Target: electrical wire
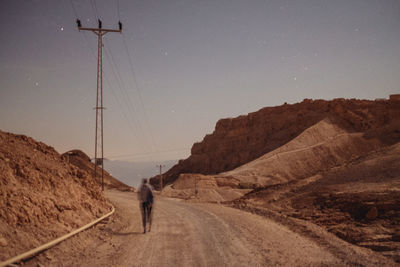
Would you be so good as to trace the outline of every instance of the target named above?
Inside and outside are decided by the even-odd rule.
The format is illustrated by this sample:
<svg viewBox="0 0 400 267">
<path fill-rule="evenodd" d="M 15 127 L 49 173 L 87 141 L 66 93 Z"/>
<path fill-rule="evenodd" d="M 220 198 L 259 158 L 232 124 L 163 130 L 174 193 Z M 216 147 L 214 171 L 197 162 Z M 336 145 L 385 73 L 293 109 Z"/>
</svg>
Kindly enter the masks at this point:
<svg viewBox="0 0 400 267">
<path fill-rule="evenodd" d="M 75 8 L 74 3 L 73 5 L 73 0 L 71 0 L 69 1 L 72 8 L 74 14 L 77 19 L 79 18 L 79 17 Z"/>
<path fill-rule="evenodd" d="M 150 126 L 149 121 L 146 110 L 141 93 L 141 91 L 138 83 L 137 80 L 132 61 L 131 56 L 129 52 L 128 47 L 125 40 L 125 36 L 126 35 L 122 34 L 123 38 L 123 42 L 128 58 L 129 65 L 133 80 L 135 86 L 134 86 L 137 92 L 140 104 L 143 111 L 144 115 L 145 122 L 149 132 L 151 140 L 155 147 L 158 147 L 158 144 L 156 142 L 152 133 L 152 130 Z"/>
<path fill-rule="evenodd" d="M 120 12 L 120 7 L 119 3 L 120 5 L 119 0 L 117 0 L 117 9 L 118 17 L 119 21 L 121 21 Z"/>
<path fill-rule="evenodd" d="M 134 108 L 133 101 L 132 102 L 130 96 L 128 93 L 124 84 L 117 65 L 115 62 L 114 58 L 110 50 L 106 46 L 106 55 L 110 61 L 109 57 L 110 59 L 111 57 L 111 64 L 110 64 L 113 69 L 114 67 L 116 71 L 116 75 L 119 79 L 121 84 L 121 90 L 124 94 L 128 103 L 129 107 L 130 106 L 133 113 L 134 114 L 138 114 L 137 110 Z M 140 119 L 138 122 L 141 133 L 144 135 L 144 132 L 142 127 L 141 126 Z"/>
<path fill-rule="evenodd" d="M 152 154 L 156 155 L 168 153 L 173 152 L 187 151 L 187 150 L 191 148 L 183 148 L 179 149 L 175 149 L 165 150 L 154 152 L 135 153 L 131 154 L 121 155 L 117 155 L 109 157 L 107 158 L 110 159 L 126 158 L 130 158 L 138 156 L 148 155 Z"/>
<path fill-rule="evenodd" d="M 85 41 L 90 50 L 92 55 L 95 60 L 97 60 L 97 57 L 95 52 L 90 44 L 90 43 L 86 34 L 86 32 L 82 32 L 85 34 L 83 34 L 85 39 Z M 73 0 L 71 0 L 69 1 L 74 14 L 77 19 L 79 19 L 79 16 L 73 3 Z"/>
<path fill-rule="evenodd" d="M 131 114 L 131 117 L 133 121 L 136 126 L 136 130 L 144 137 L 145 135 L 142 127 L 140 123 L 141 122 L 134 119 L 136 118 L 135 114 L 137 114 L 137 113 L 130 99 L 130 97 L 126 90 L 126 88 L 114 59 L 110 50 L 106 44 L 105 48 L 106 60 L 108 61 L 109 65 L 117 83 L 117 87 L 120 91 L 122 95 L 122 97 L 125 103 L 128 108 L 128 110 Z M 140 143 L 143 144 L 143 142 Z"/>
<path fill-rule="evenodd" d="M 95 0 L 89 0 L 93 11 L 96 19 L 100 19 L 99 12 L 98 12 Z"/>
<path fill-rule="evenodd" d="M 139 140 L 140 138 L 137 134 L 137 130 L 134 128 L 137 128 L 133 126 L 129 117 L 126 113 L 124 107 L 125 106 L 121 104 L 121 101 L 115 91 L 109 79 L 108 74 L 103 74 L 107 85 L 111 90 L 110 91 L 112 94 L 119 108 L 118 110 L 125 119 L 128 127 L 132 130 L 131 131 L 136 139 Z M 97 55 L 95 51 L 93 50 L 92 45 L 91 45 L 87 35 L 87 32 L 83 32 L 83 38 L 81 34 L 81 37 L 86 44 L 90 51 L 91 57 L 92 55 L 93 62 L 97 61 Z M 73 12 L 76 18 L 79 18 L 79 16 L 72 0 L 69 0 Z M 143 141 L 138 143 L 140 144 L 142 149 L 147 150 L 143 145 Z M 124 97 L 121 98 L 125 99 Z"/>
<path fill-rule="evenodd" d="M 144 114 L 145 123 L 151 139 L 154 149 L 157 150 L 156 148 L 159 147 L 156 141 L 155 141 L 152 129 L 151 129 L 147 113 L 143 100 L 140 88 L 137 79 L 136 74 L 134 68 L 132 57 L 127 46 L 124 33 L 122 33 L 123 39 L 122 39 L 127 56 L 129 64 L 130 69 L 132 76 L 134 84 L 134 88 L 136 89 L 140 104 Z M 119 20 L 121 21 L 120 10 L 119 0 L 116 0 L 117 6 L 117 11 Z"/>
<path fill-rule="evenodd" d="M 133 126 L 131 121 L 125 111 L 122 104 L 121 105 L 121 101 L 117 95 L 114 91 L 115 91 L 108 79 L 107 76 L 105 76 L 106 80 L 106 82 L 113 96 L 116 101 L 117 106 L 121 108 L 118 109 L 119 111 L 125 119 L 128 127 L 129 127 L 133 135 L 136 140 L 140 140 L 140 138 L 137 134 L 137 130 L 135 128 L 137 128 Z M 140 145 L 143 150 L 146 150 L 142 142 L 139 142 Z"/>
<path fill-rule="evenodd" d="M 146 137 L 150 136 L 150 150 L 147 142 L 139 142 L 143 149 L 152 152 L 140 153 L 135 155 L 150 155 L 175 151 L 182 151 L 187 149 L 161 151 L 157 150 L 158 145 L 156 144 L 149 121 L 136 75 L 131 54 L 129 51 L 126 39 L 124 33 L 122 40 L 125 51 L 126 52 L 130 71 L 132 75 L 133 82 L 140 104 L 143 114 L 144 123 L 147 129 L 147 133 L 146 135 L 139 118 L 136 118 L 137 111 L 126 88 L 125 84 L 111 51 L 108 47 L 108 45 L 105 46 L 106 59 L 110 67 L 112 75 L 116 83 L 116 88 L 119 90 L 119 95 L 117 92 L 109 79 L 108 75 L 104 75 L 106 83 L 108 86 L 117 104 L 120 108 L 120 112 L 127 122 L 128 127 L 132 130 L 133 135 L 138 139 L 140 134 L 144 140 L 149 141 Z M 99 14 L 95 0 L 89 0 L 92 11 L 96 19 L 99 19 Z M 96 54 L 91 45 L 85 32 L 84 33 L 84 37 L 94 59 L 97 58 Z M 70 0 L 71 7 L 76 17 L 79 18 L 77 11 L 72 0 Z M 119 0 L 117 0 L 117 11 L 119 20 L 121 20 L 120 11 L 120 5 Z M 122 100 L 120 98 L 118 95 L 121 96 Z"/>
<path fill-rule="evenodd" d="M 153 146 L 154 150 L 158 150 L 155 148 L 159 147 L 156 141 L 155 141 L 152 129 L 151 129 L 147 113 L 143 100 L 140 88 L 137 79 L 133 63 L 131 54 L 129 52 L 128 46 L 127 46 L 124 33 L 122 33 L 123 38 L 123 42 L 125 50 L 126 51 L 130 69 L 132 75 L 133 81 L 135 86 L 133 87 L 136 89 L 140 104 L 143 111 L 145 122 L 146 127 L 151 139 Z M 119 19 L 120 20 L 121 20 L 120 15 L 120 11 L 119 0 L 117 0 L 117 11 Z"/>
<path fill-rule="evenodd" d="M 134 125 L 138 125 L 135 127 L 139 130 L 143 137 L 146 136 L 140 124 L 140 121 L 136 121 L 135 111 L 134 107 L 131 102 L 129 95 L 124 89 L 125 87 L 123 81 L 123 80 L 120 75 L 118 70 L 113 69 L 117 67 L 111 67 L 116 78 L 117 83 L 117 87 L 119 88 L 123 95 L 123 97 L 122 97 L 127 105 L 128 109 L 128 113 L 130 112 L 134 122 Z M 90 2 L 92 10 L 97 18 L 99 17 L 99 13 L 96 4 L 95 0 L 90 0 Z M 112 66 L 116 66 L 116 64 L 111 64 L 110 62 L 114 61 L 113 59 L 111 60 L 108 58 L 110 58 L 107 53 L 107 45 L 106 47 L 106 58 L 107 56 L 110 65 Z M 112 56 L 109 49 L 108 51 L 111 56 Z M 140 142 L 141 145 L 143 145 L 143 142 Z M 114 96 L 117 96 L 114 94 L 113 92 Z M 136 131 L 133 132 L 136 133 Z"/>
</svg>

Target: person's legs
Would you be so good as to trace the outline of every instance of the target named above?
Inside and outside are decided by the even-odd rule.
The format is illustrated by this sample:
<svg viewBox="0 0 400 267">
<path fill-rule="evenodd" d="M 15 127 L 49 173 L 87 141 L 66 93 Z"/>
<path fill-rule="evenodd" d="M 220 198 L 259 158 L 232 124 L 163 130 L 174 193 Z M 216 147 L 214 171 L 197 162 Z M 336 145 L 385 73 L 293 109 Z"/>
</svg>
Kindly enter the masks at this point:
<svg viewBox="0 0 400 267">
<path fill-rule="evenodd" d="M 145 234 L 146 231 L 146 217 L 148 216 L 147 213 L 147 206 L 145 202 L 142 202 L 140 206 L 141 207 L 142 223 L 144 231 Z"/>
<path fill-rule="evenodd" d="M 149 232 L 151 231 L 152 219 L 152 205 L 151 203 L 147 205 L 148 211 L 147 213 L 148 217 L 149 228 Z"/>
</svg>

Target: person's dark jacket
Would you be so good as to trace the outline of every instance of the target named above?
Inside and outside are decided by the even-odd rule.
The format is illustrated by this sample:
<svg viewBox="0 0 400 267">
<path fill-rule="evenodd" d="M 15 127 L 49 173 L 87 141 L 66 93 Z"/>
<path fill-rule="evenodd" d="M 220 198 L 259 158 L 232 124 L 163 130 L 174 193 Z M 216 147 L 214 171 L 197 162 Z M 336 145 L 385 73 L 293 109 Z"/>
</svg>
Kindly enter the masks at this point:
<svg viewBox="0 0 400 267">
<path fill-rule="evenodd" d="M 143 183 L 139 190 L 139 199 L 142 203 L 145 202 L 149 204 L 152 204 L 153 202 L 153 194 L 151 189 L 149 185 Z"/>
</svg>

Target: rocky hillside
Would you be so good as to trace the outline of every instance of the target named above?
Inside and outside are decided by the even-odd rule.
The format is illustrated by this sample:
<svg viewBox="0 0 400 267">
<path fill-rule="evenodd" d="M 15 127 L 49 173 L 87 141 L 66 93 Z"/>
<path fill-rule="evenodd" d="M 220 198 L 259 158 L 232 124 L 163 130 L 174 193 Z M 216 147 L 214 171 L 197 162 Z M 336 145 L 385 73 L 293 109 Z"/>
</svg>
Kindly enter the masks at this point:
<svg viewBox="0 0 400 267">
<path fill-rule="evenodd" d="M 110 211 L 111 207 L 107 202 L 98 184 L 93 178 L 91 174 L 69 163 L 51 147 L 23 135 L 17 135 L 0 131 L 0 261 L 5 260 L 58 237 L 86 224 Z"/>
<path fill-rule="evenodd" d="M 194 144 L 189 158 L 180 162 L 164 174 L 165 185 L 173 183 L 181 173 L 215 174 L 232 170 L 258 158 L 286 144 L 309 128 L 326 119 L 338 128 L 347 133 L 357 133 L 367 140 L 372 140 L 383 145 L 390 145 L 400 141 L 400 134 L 397 130 L 400 116 L 400 102 L 394 98 L 390 100 L 381 100 L 377 101 L 350 99 L 336 99 L 331 101 L 306 99 L 300 103 L 290 105 L 286 104 L 281 106 L 264 108 L 256 112 L 235 118 L 223 119 L 217 122 L 215 130 L 212 134 L 206 135 L 202 142 Z M 151 182 L 156 188 L 159 186 L 158 177 L 152 177 Z"/>
<path fill-rule="evenodd" d="M 396 144 L 369 152 L 342 165 L 300 180 L 294 180 L 284 183 L 259 188 L 233 202 L 234 206 L 247 210 L 263 213 L 264 209 L 276 212 L 281 215 L 311 221 L 325 228 L 339 237 L 351 243 L 377 251 L 399 263 L 400 261 L 400 142 Z"/>
<path fill-rule="evenodd" d="M 163 195 L 185 199 L 189 201 L 222 202 L 247 211 L 251 211 L 288 224 L 292 227 L 298 225 L 299 219 L 310 221 L 323 227 L 346 241 L 377 251 L 399 263 L 400 263 L 400 227 L 400 101 L 395 99 L 375 101 L 347 100 L 340 99 L 331 101 L 307 101 L 297 104 L 264 109 L 252 114 L 218 122 L 213 134 L 205 137 L 203 142 L 193 146 L 191 156 L 168 171 L 166 175 L 169 185 L 162 191 Z M 239 162 L 245 162 L 236 168 L 216 174 L 196 174 L 218 172 L 218 165 L 222 169 L 234 167 Z M 263 150 L 267 151 L 257 158 L 246 162 L 251 156 Z M 257 118 L 257 125 L 252 122 Z"/>
<path fill-rule="evenodd" d="M 326 118 L 307 129 L 290 141 L 282 146 L 256 159 L 233 170 L 213 175 L 189 174 L 180 174 L 177 180 L 163 190 L 163 195 L 187 199 L 195 199 L 203 201 L 214 202 L 228 201 L 239 197 L 252 189 L 257 189 L 304 179 L 335 167 L 340 166 L 370 152 L 386 146 L 381 140 L 374 138 L 366 138 L 363 132 L 351 132 L 338 126 L 328 118 Z"/>
<path fill-rule="evenodd" d="M 257 188 L 269 185 L 280 184 L 295 180 L 303 179 L 333 167 L 341 165 L 355 158 L 384 146 L 383 142 L 378 139 L 372 138 L 365 138 L 363 132 L 349 132 L 336 124 L 327 118 L 315 124 L 284 145 L 264 155 L 259 158 L 230 171 L 215 175 L 216 179 L 234 179 L 241 183 L 250 184 L 253 188 Z"/>
<path fill-rule="evenodd" d="M 92 174 L 94 173 L 94 163 L 92 163 L 89 157 L 85 153 L 80 150 L 71 150 L 61 155 L 67 161 L 78 167 L 79 169 Z M 134 189 L 118 180 L 111 175 L 106 171 L 104 169 L 104 184 L 106 188 L 113 188 L 125 191 L 134 190 Z M 101 184 L 101 180 L 102 170 L 99 166 L 96 170 L 96 179 L 100 186 Z"/>
</svg>

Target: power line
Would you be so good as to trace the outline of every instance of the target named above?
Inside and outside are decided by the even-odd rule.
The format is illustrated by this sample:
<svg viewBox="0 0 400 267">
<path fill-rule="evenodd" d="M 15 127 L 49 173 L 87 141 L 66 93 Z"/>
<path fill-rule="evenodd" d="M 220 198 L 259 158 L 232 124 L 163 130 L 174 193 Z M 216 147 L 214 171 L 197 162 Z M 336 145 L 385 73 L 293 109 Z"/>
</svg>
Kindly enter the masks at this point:
<svg viewBox="0 0 400 267">
<path fill-rule="evenodd" d="M 136 129 L 140 128 L 140 125 L 136 126 L 137 124 L 134 118 L 135 118 L 134 113 L 134 109 L 132 109 L 132 105 L 128 102 L 127 101 L 126 95 L 126 93 L 124 97 L 124 91 L 122 88 L 124 87 L 122 79 L 119 74 L 117 75 L 118 72 L 115 71 L 112 64 L 107 52 L 108 50 L 108 46 L 105 46 L 106 50 L 105 49 L 106 59 L 108 61 L 112 69 L 112 72 L 116 78 L 115 79 L 117 83 L 117 88 L 119 88 L 123 96 L 122 97 L 125 101 L 125 103 L 127 103 L 128 111 L 131 114 L 130 117 L 133 118 L 133 126 L 134 124 Z M 120 105 L 121 102 L 115 93 L 106 75 L 106 81 L 107 85 L 111 88 L 111 92 L 121 108 L 123 115 L 127 121 L 129 126 L 137 139 L 139 136 L 135 134 L 138 132 L 134 129 L 133 129 L 132 125 L 125 112 L 124 113 L 123 105 Z M 98 12 L 96 4 L 94 1 L 90 0 L 90 2 L 92 9 L 93 13 L 98 17 Z M 95 54 L 90 45 L 88 46 L 91 50 L 95 58 Z M 89 40 L 87 38 L 86 34 L 84 34 L 87 43 L 89 44 Z M 144 148 L 142 142 L 139 143 L 143 146 L 141 147 Z M 132 110 L 128 110 L 130 106 Z M 115 62 L 114 65 L 116 65 Z"/>
<path fill-rule="evenodd" d="M 175 152 L 184 151 L 190 150 L 190 148 L 183 148 L 179 149 L 174 149 L 158 151 L 153 152 L 135 153 L 131 154 L 119 155 L 108 157 L 112 159 L 123 158 L 127 158 L 137 156 L 149 155 L 151 154 L 156 155 L 163 154 L 171 152 Z"/>
<path fill-rule="evenodd" d="M 127 93 L 122 79 L 117 68 L 115 62 L 114 64 L 116 71 L 112 70 L 116 78 L 117 84 L 117 86 L 120 90 L 123 95 L 126 95 L 123 98 L 127 104 L 128 109 L 127 109 L 131 114 L 134 123 L 141 133 L 144 138 L 145 135 L 140 123 L 139 119 L 136 123 L 135 116 L 135 109 L 130 100 L 129 94 Z M 90 5 L 91 3 L 92 10 L 97 18 L 99 18 L 99 14 L 95 0 L 90 0 Z M 112 55 L 110 51 L 108 52 L 110 55 L 112 60 L 113 61 L 109 60 L 109 57 L 107 53 L 107 45 L 106 47 L 106 58 L 109 62 L 112 68 L 114 68 L 111 62 L 113 62 L 114 61 Z M 118 22 L 121 29 L 122 25 L 120 21 Z M 118 14 L 119 12 L 119 3 L 117 3 L 118 5 Z M 143 147 L 143 143 L 139 143 L 142 145 Z M 154 143 L 153 146 L 154 148 Z"/>
<path fill-rule="evenodd" d="M 122 97 L 122 102 L 108 78 L 108 75 L 105 75 L 105 79 L 106 83 L 109 87 L 112 94 L 117 103 L 121 107 L 120 112 L 126 120 L 129 127 L 132 131 L 135 137 L 138 138 L 138 132 L 142 137 L 146 137 L 146 135 L 138 117 L 137 120 L 135 114 L 137 114 L 135 107 L 126 89 L 124 81 L 112 54 L 108 46 L 105 46 L 106 59 L 111 67 L 113 77 L 115 77 L 116 85 Z M 124 34 L 123 37 L 123 42 L 126 53 L 127 53 L 130 70 L 132 74 L 133 80 L 142 111 L 144 115 L 142 118 L 144 119 L 145 125 L 148 130 L 147 136 L 150 136 L 151 140 L 150 145 L 152 147 L 153 153 L 146 153 L 150 155 L 156 154 L 156 147 L 154 137 L 149 122 L 145 106 L 141 95 L 133 65 L 132 59 L 127 46 Z M 95 0 L 89 0 L 92 11 L 97 20 L 100 16 Z M 84 38 L 94 58 L 96 58 L 96 56 L 85 32 L 84 33 Z M 73 12 L 78 18 L 78 13 L 72 0 L 69 1 Z M 120 9 L 119 0 L 117 0 L 117 12 L 120 20 Z M 148 144 L 147 142 L 139 142 L 142 147 Z M 143 139 L 147 141 L 149 139 L 145 138 Z M 124 103 L 124 105 L 120 104 Z"/>
<path fill-rule="evenodd" d="M 144 116 L 146 127 L 149 133 L 152 142 L 153 148 L 155 151 L 158 146 L 154 138 L 153 132 L 150 126 L 150 125 L 146 110 L 141 93 L 141 91 L 138 83 L 137 80 L 136 74 L 134 70 L 132 58 L 129 52 L 128 46 L 127 46 L 125 38 L 125 36 L 123 33 L 123 42 L 125 50 L 126 51 L 130 69 L 135 87 Z M 119 0 L 117 0 L 117 11 L 119 20 L 121 20 L 120 15 L 120 11 Z"/>
<path fill-rule="evenodd" d="M 90 0 L 90 3 L 96 19 L 99 19 L 100 18 L 97 8 L 95 0 Z"/>
<path fill-rule="evenodd" d="M 138 84 L 132 61 L 131 56 L 128 49 L 125 39 L 125 35 L 123 33 L 123 43 L 125 48 L 126 54 L 127 52 L 129 64 L 133 79 L 136 91 L 137 91 L 140 103 L 144 113 L 145 122 L 146 122 L 149 133 L 153 143 L 157 148 L 158 146 L 155 141 L 154 136 L 153 136 L 151 127 L 150 127 L 148 118 L 145 106 L 144 105 L 141 93 L 141 91 Z"/>
<path fill-rule="evenodd" d="M 150 128 L 146 111 L 141 95 L 140 91 L 138 89 L 138 85 L 135 72 L 134 73 L 131 57 L 128 50 L 127 49 L 126 43 L 124 41 L 126 52 L 127 52 L 130 68 L 133 75 L 134 82 L 136 86 L 135 88 L 136 88 L 141 105 L 144 115 L 146 125 L 152 142 L 151 143 L 153 147 L 154 151 L 156 147 L 154 139 L 151 128 Z M 135 113 L 135 109 L 133 105 L 131 103 L 129 95 L 126 90 L 125 86 L 121 86 L 121 92 L 124 92 L 126 97 L 127 97 L 128 102 L 128 106 L 130 106 L 132 110 L 133 113 Z M 98 13 L 99 15 L 97 8 L 95 0 L 90 0 L 91 5 L 93 10 L 98 17 Z M 116 64 L 114 64 L 117 71 L 116 72 L 122 85 L 123 85 L 123 81 L 116 66 Z M 138 127 L 145 137 L 144 132 L 140 125 L 140 121 L 138 119 Z M 119 3 L 119 1 L 117 1 L 117 10 L 119 18 L 120 18 Z M 113 58 L 111 52 L 109 52 L 110 55 L 113 61 Z M 131 117 L 135 118 L 135 115 Z M 106 57 L 107 55 L 107 50 L 106 52 Z"/>
<path fill-rule="evenodd" d="M 145 134 L 139 119 L 138 120 L 134 119 L 136 118 L 135 114 L 137 114 L 133 104 L 127 91 L 119 70 L 110 49 L 109 50 L 107 45 L 106 48 L 106 59 L 108 60 L 111 67 L 113 73 L 116 78 L 117 84 L 119 86 L 117 86 L 120 90 L 124 100 L 127 105 L 128 109 L 131 113 L 131 114 L 134 124 L 136 124 L 137 129 L 144 138 Z"/>
<path fill-rule="evenodd" d="M 120 110 L 133 134 L 136 138 L 138 140 L 140 139 L 138 135 L 139 130 L 137 129 L 141 129 L 141 128 L 140 124 L 137 124 L 135 118 L 134 114 L 134 110 L 132 110 L 130 103 L 127 99 L 126 94 L 124 94 L 124 91 L 116 73 L 116 71 L 111 63 L 107 51 L 107 47 L 109 46 L 105 46 L 106 48 L 106 59 L 111 67 L 112 73 L 114 75 L 116 82 L 117 87 L 122 97 L 123 101 L 121 101 L 110 82 L 107 78 L 107 75 L 106 77 L 106 81 L 115 99 Z M 142 149 L 146 149 L 143 142 L 139 142 L 140 146 L 141 144 Z M 129 115 L 124 111 L 126 110 L 130 115 Z M 122 102 L 124 102 L 125 105 L 122 105 Z"/>
<path fill-rule="evenodd" d="M 75 8 L 72 0 L 69 1 L 75 16 L 77 19 L 79 17 Z"/>
<path fill-rule="evenodd" d="M 107 72 L 104 76 L 106 84 L 109 88 L 119 108 L 118 110 L 126 121 L 126 125 L 130 128 L 135 138 L 138 140 L 140 139 L 137 133 L 137 128 L 135 120 L 133 120 L 133 125 L 129 117 L 134 119 L 135 117 L 132 112 L 129 108 L 129 104 L 126 104 L 126 98 L 123 92 L 124 92 L 119 84 L 119 81 L 116 77 L 115 79 L 117 82 L 117 86 L 121 92 L 123 101 L 125 99 L 125 105 L 122 105 L 122 103 L 110 81 Z M 92 47 L 91 43 L 88 38 L 86 30 L 83 33 L 83 37 L 81 36 L 86 43 L 87 47 L 89 48 L 92 59 L 97 60 L 97 56 L 95 52 Z M 69 0 L 70 5 L 72 10 L 75 17 L 79 17 L 78 13 L 73 2 L 73 0 Z M 143 150 L 147 150 L 149 148 L 145 148 L 143 142 L 138 142 Z M 92 11 L 95 12 L 95 8 L 92 2 Z M 117 73 L 116 75 L 114 69 L 112 69 L 114 76 L 117 77 Z M 125 107 L 128 107 L 127 111 L 131 115 L 127 115 Z M 109 64 L 112 66 L 110 62 L 112 60 L 108 60 Z M 109 48 L 105 45 L 107 50 Z M 106 50 L 106 57 L 108 55 Z M 113 59 L 114 65 L 115 63 Z"/>
<path fill-rule="evenodd" d="M 119 0 L 117 0 L 117 7 L 118 19 L 121 20 L 120 15 L 120 9 Z"/>
<path fill-rule="evenodd" d="M 118 107 L 120 107 L 120 109 L 118 109 L 123 117 L 124 117 L 126 121 L 128 126 L 132 131 L 132 132 L 137 139 L 139 139 L 139 137 L 136 132 L 138 132 L 133 128 L 137 128 L 137 126 L 133 127 L 131 121 L 128 117 L 135 118 L 130 111 L 128 108 L 128 112 L 132 114 L 128 116 L 125 111 L 124 107 L 125 106 L 121 104 L 121 100 L 120 99 L 115 92 L 115 90 L 110 81 L 107 73 L 105 73 L 104 77 L 107 85 L 110 89 L 110 91 L 112 94 L 117 103 Z M 91 45 L 86 32 L 84 32 L 84 39 L 91 53 L 94 60 L 96 60 L 96 55 Z M 145 149 L 142 142 L 139 143 L 142 147 L 142 149 Z M 121 99 L 126 99 L 123 95 Z M 117 86 L 118 88 L 118 84 L 117 82 Z M 119 90 L 122 91 L 122 89 Z"/>
<path fill-rule="evenodd" d="M 92 55 L 95 60 L 97 59 L 96 53 L 95 52 L 90 44 L 90 43 L 86 34 L 86 32 L 84 32 L 83 36 L 84 36 L 86 43 L 91 52 Z M 80 16 L 78 14 L 74 4 L 73 5 L 73 0 L 71 0 L 69 1 L 74 14 L 76 18 L 79 18 Z"/>
<path fill-rule="evenodd" d="M 125 111 L 124 107 L 121 103 L 121 101 L 117 95 L 114 91 L 114 89 L 107 77 L 108 76 L 105 76 L 106 82 L 113 96 L 117 103 L 117 106 L 121 108 L 117 109 L 119 110 L 121 114 L 125 119 L 127 123 L 127 125 L 131 130 L 131 131 L 136 139 L 139 140 L 139 137 L 135 128 L 137 128 L 132 125 L 131 121 Z M 142 149 L 145 149 L 142 142 L 139 142 L 140 146 L 141 144 Z"/>
</svg>

